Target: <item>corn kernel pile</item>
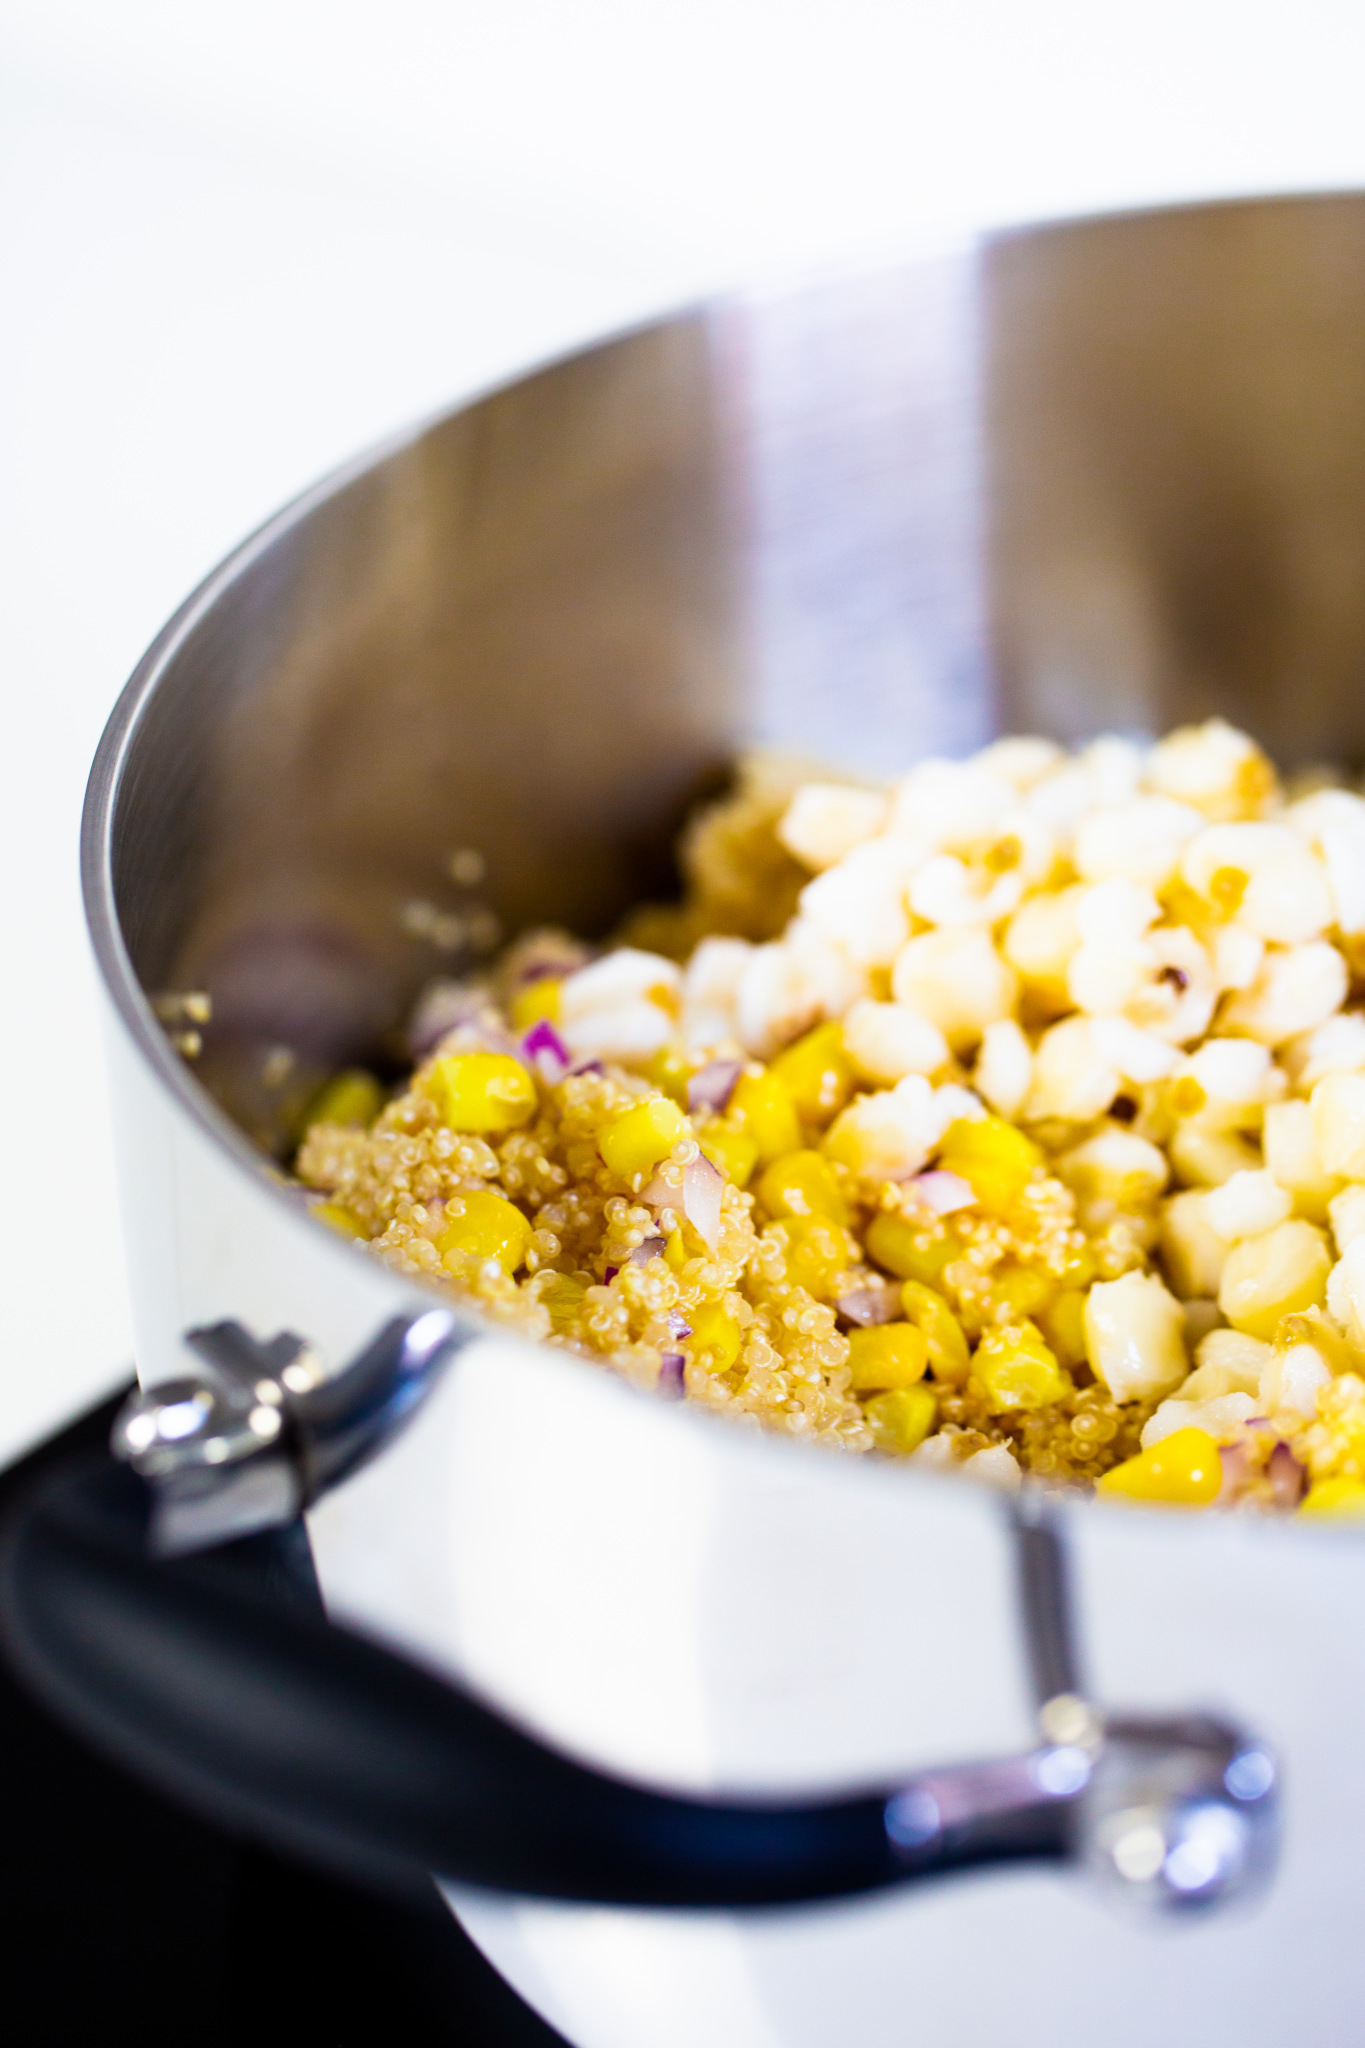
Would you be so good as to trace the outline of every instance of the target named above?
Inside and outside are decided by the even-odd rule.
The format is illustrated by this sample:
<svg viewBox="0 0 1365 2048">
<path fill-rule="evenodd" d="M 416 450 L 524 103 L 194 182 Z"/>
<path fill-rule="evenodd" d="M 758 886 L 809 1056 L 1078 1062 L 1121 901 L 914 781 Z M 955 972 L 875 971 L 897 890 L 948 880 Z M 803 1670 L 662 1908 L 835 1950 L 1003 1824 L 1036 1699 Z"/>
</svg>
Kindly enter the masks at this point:
<svg viewBox="0 0 1365 2048">
<path fill-rule="evenodd" d="M 416 1071 L 390 1101 L 368 1074 L 341 1075 L 318 1102 L 296 1164 L 322 1218 L 401 1270 L 457 1293 L 525 1334 L 601 1360 L 641 1386 L 818 1442 L 952 1468 L 1005 1488 L 1023 1477 L 1193 1508 L 1218 1502 L 1325 1515 L 1365 1513 L 1365 860 L 1365 799 L 1321 774 L 1287 791 L 1252 740 L 1216 720 L 1146 745 L 1108 737 L 1071 756 L 1042 739 L 1003 739 L 966 762 L 928 761 L 882 790 L 809 779 L 768 759 L 747 765 L 735 795 L 694 821 L 682 848 L 688 889 L 680 908 L 641 912 L 618 945 L 595 956 L 562 933 L 528 934 L 482 979 L 433 984 L 413 1021 Z"/>
</svg>

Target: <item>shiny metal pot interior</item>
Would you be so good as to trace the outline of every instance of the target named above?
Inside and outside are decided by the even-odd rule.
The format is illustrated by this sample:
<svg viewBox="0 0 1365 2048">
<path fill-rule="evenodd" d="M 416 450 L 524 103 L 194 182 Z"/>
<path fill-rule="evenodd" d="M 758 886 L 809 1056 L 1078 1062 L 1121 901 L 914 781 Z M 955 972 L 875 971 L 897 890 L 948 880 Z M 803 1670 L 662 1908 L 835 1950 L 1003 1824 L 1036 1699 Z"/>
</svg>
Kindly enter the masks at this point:
<svg viewBox="0 0 1365 2048">
<path fill-rule="evenodd" d="M 1208 207 L 1011 233 L 934 263 L 700 310 L 606 343 L 461 409 L 323 485 L 248 542 L 188 603 L 133 678 L 97 761 L 86 825 L 86 895 L 108 995 L 127 1227 L 143 1379 L 170 1374 L 186 1329 L 229 1315 L 264 1336 L 289 1327 L 335 1366 L 420 1293 L 309 1224 L 240 1133 L 279 1154 L 319 1075 L 350 1057 L 391 1058 L 403 1012 L 424 979 L 467 962 L 481 931 L 547 920 L 602 934 L 628 903 L 668 885 L 670 840 L 687 803 L 755 739 L 881 772 L 1012 729 L 1077 738 L 1224 712 L 1288 764 L 1365 755 L 1365 200 L 1343 197 Z M 806 1787 L 1018 1741 L 1025 1721 L 997 1508 L 964 1488 L 756 1442 L 625 1394 L 604 1375 L 483 1333 L 424 1419 L 310 1523 L 328 1600 L 375 1630 L 462 1670 L 538 1728 L 624 1770 L 683 1784 Z M 775 1930 L 459 1900 L 459 1910 L 506 1970 L 586 2048 L 828 2042 L 853 1997 L 868 2048 L 905 2039 L 900 1953 L 909 1942 L 929 2040 L 1086 2040 L 1117 1973 L 1150 1977 L 1147 2016 L 1115 2012 L 1108 2039 L 1309 2014 L 1317 2042 L 1353 2039 L 1349 1988 L 1321 1969 L 1313 1993 L 1256 1982 L 1257 1933 L 1219 1926 L 1192 1962 L 1034 1880 Z M 1093 1512 L 1067 1509 L 1103 1683 L 1137 1705 L 1190 1706 L 1221 1685 L 1289 1754 L 1300 1819 L 1272 1899 L 1274 1938 L 1317 1954 L 1336 1925 L 1365 1795 L 1348 1766 L 1365 1643 L 1338 1622 L 1363 1590 L 1353 1541 Z M 801 1602 L 740 1612 L 717 1559 L 660 1594 L 673 1607 L 652 1635 L 625 1552 L 641 1530 L 674 1547 L 701 1525 L 763 1544 L 840 1545 L 861 1590 L 827 1572 Z M 147 999 L 192 988 L 213 997 L 196 1076 L 171 1050 Z M 1337 1659 L 1336 1721 L 1300 1675 L 1319 1656 Z M 964 1996 L 961 1970 L 989 1950 L 1008 1982 Z M 700 1747 L 681 1733 L 680 1682 L 711 1732 Z M 952 1599 L 920 1583 L 928 1544 Z M 498 1426 L 514 1401 L 522 1440 Z"/>
</svg>

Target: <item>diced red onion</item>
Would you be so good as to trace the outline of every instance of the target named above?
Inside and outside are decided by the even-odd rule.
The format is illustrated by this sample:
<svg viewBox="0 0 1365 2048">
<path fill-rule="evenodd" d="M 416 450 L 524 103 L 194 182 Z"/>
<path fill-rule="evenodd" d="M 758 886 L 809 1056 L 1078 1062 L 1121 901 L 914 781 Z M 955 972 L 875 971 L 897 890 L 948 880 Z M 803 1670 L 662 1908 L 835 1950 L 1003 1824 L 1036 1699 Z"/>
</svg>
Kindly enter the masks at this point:
<svg viewBox="0 0 1365 2048">
<path fill-rule="evenodd" d="M 637 1199 L 643 1204 L 657 1209 L 667 1207 L 677 1210 L 682 1208 L 682 1190 L 680 1185 L 670 1183 L 660 1175 L 656 1175 L 652 1181 L 642 1190 Z"/>
<path fill-rule="evenodd" d="M 621 1269 L 616 1265 L 609 1265 L 604 1268 L 603 1285 L 610 1285 Z"/>
<path fill-rule="evenodd" d="M 1218 1500 L 1220 1504 L 1226 1505 L 1236 1500 L 1242 1492 L 1250 1475 L 1249 1453 L 1245 1445 L 1240 1443 L 1220 1447 L 1219 1455 L 1222 1472 L 1222 1480 Z"/>
<path fill-rule="evenodd" d="M 736 1060 L 714 1060 L 690 1078 L 687 1085 L 687 1105 L 690 1112 L 707 1109 L 720 1113 L 725 1110 L 743 1069 L 743 1062 Z"/>
<path fill-rule="evenodd" d="M 699 1152 L 684 1170 L 682 1189 L 682 1205 L 684 1213 L 710 1250 L 714 1250 L 719 1242 L 721 1219 L 721 1205 L 724 1177 L 716 1166 Z"/>
<path fill-rule="evenodd" d="M 679 1311 L 674 1310 L 669 1312 L 667 1319 L 670 1335 L 676 1340 L 681 1340 L 693 1335 L 692 1327 Z"/>
<path fill-rule="evenodd" d="M 589 1059 L 572 1066 L 569 1070 L 571 1074 L 576 1076 L 589 1075 L 603 1076 L 605 1072 L 604 1064 L 598 1059 Z"/>
<path fill-rule="evenodd" d="M 627 1256 L 627 1263 L 643 1266 L 648 1263 L 653 1257 L 662 1256 L 665 1250 L 665 1239 L 659 1235 L 651 1235 L 642 1240 Z"/>
<path fill-rule="evenodd" d="M 888 1283 L 870 1280 L 850 1289 L 837 1298 L 835 1305 L 839 1313 L 849 1321 L 863 1327 L 877 1326 L 898 1319 L 900 1313 L 899 1290 Z"/>
<path fill-rule="evenodd" d="M 909 1190 L 920 1205 L 937 1215 L 946 1215 L 975 1205 L 977 1199 L 969 1182 L 950 1170 L 939 1168 L 915 1176 L 908 1183 Z"/>
<path fill-rule="evenodd" d="M 1267 1467 L 1267 1473 L 1275 1506 L 1284 1511 L 1297 1507 L 1307 1487 L 1307 1472 L 1286 1442 L 1279 1441 L 1272 1452 Z"/>
<path fill-rule="evenodd" d="M 552 1084 L 561 1079 L 572 1063 L 572 1057 L 559 1034 L 548 1020 L 540 1019 L 526 1034 L 521 1043 L 521 1053 Z"/>
<path fill-rule="evenodd" d="M 685 1360 L 682 1354 L 673 1352 L 662 1353 L 659 1381 L 659 1391 L 667 1398 L 677 1400 L 685 1399 Z"/>
</svg>

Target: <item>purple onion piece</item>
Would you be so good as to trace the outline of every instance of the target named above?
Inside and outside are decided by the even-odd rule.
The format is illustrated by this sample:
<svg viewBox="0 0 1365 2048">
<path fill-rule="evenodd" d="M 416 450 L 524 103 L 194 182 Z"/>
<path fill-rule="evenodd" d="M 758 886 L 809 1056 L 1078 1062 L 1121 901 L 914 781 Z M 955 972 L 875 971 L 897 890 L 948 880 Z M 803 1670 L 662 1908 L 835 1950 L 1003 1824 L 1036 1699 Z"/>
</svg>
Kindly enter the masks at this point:
<svg viewBox="0 0 1365 2048">
<path fill-rule="evenodd" d="M 642 1240 L 627 1256 L 627 1262 L 639 1266 L 646 1265 L 652 1258 L 663 1255 L 666 1247 L 666 1240 L 661 1235 L 651 1235 Z"/>
<path fill-rule="evenodd" d="M 682 1186 L 682 1205 L 684 1213 L 711 1251 L 719 1243 L 724 1175 L 701 1153 L 685 1168 Z"/>
<path fill-rule="evenodd" d="M 937 1215 L 946 1215 L 975 1205 L 977 1199 L 969 1182 L 952 1171 L 940 1168 L 919 1174 L 909 1181 L 909 1189 L 919 1203 Z"/>
<path fill-rule="evenodd" d="M 521 1055 L 545 1075 L 552 1083 L 561 1079 L 572 1063 L 571 1055 L 559 1034 L 548 1020 L 541 1019 L 527 1032 L 521 1043 Z"/>
<path fill-rule="evenodd" d="M 606 1072 L 603 1063 L 595 1058 L 574 1064 L 568 1071 L 574 1075 L 590 1075 L 602 1076 Z"/>
<path fill-rule="evenodd" d="M 692 1327 L 678 1310 L 669 1311 L 667 1321 L 670 1335 L 676 1340 L 681 1340 L 691 1336 L 693 1332 Z"/>
<path fill-rule="evenodd" d="M 659 1381 L 659 1391 L 666 1398 L 674 1400 L 685 1399 L 685 1360 L 682 1354 L 673 1352 L 662 1353 Z"/>
<path fill-rule="evenodd" d="M 609 1265 L 604 1268 L 603 1285 L 610 1285 L 621 1269 L 615 1265 Z"/>
<path fill-rule="evenodd" d="M 687 1084 L 687 1105 L 690 1112 L 708 1109 L 721 1113 L 725 1110 L 743 1069 L 743 1062 L 736 1060 L 717 1060 L 709 1063 L 690 1078 Z"/>
<path fill-rule="evenodd" d="M 1240 1444 L 1220 1446 L 1219 1455 L 1222 1472 L 1222 1479 L 1218 1500 L 1219 1505 L 1227 1505 L 1235 1501 L 1242 1493 L 1250 1476 L 1250 1459 L 1246 1445 Z"/>
<path fill-rule="evenodd" d="M 1290 1512 L 1298 1506 L 1307 1488 L 1308 1473 L 1285 1441 L 1279 1441 L 1272 1452 L 1266 1468 L 1275 1507 Z"/>
<path fill-rule="evenodd" d="M 849 1289 L 837 1298 L 835 1305 L 840 1315 L 860 1327 L 871 1327 L 897 1320 L 900 1314 L 899 1290 L 891 1284 L 870 1281 Z"/>
</svg>

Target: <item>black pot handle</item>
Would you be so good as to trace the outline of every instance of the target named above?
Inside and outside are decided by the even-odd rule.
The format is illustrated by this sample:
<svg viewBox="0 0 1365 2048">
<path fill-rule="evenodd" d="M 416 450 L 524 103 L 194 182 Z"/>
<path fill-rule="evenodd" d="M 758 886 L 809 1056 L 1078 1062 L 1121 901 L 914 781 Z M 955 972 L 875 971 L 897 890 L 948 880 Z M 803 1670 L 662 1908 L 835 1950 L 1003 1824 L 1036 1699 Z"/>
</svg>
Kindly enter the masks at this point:
<svg viewBox="0 0 1365 2048">
<path fill-rule="evenodd" d="M 109 1459 L 61 1470 L 14 1512 L 0 1547 L 0 1609 L 6 1654 L 17 1676 L 65 1725 L 133 1773 L 213 1821 L 366 1879 L 409 1887 L 416 1870 L 468 1884 L 568 1900 L 655 1906 L 754 1907 L 826 1899 L 1002 1861 L 1063 1858 L 1070 1850 L 1075 1789 L 1048 1788 L 1047 1751 L 985 1766 L 925 1774 L 908 1783 L 819 1802 L 710 1801 L 651 1791 L 584 1767 L 500 1716 L 473 1695 L 322 1617 L 301 1522 L 193 1556 L 153 1557 L 148 1546 L 148 1483 Z"/>
</svg>

